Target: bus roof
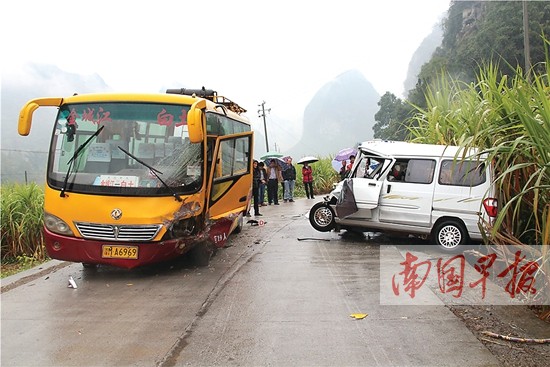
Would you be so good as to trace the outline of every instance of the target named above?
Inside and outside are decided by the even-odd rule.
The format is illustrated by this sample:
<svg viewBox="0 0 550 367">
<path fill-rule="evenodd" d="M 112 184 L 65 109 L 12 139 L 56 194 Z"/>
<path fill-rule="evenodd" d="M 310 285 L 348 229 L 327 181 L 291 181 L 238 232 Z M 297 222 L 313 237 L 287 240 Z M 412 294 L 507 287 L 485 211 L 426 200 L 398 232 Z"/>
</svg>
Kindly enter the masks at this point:
<svg viewBox="0 0 550 367">
<path fill-rule="evenodd" d="M 98 93 L 76 94 L 72 96 L 63 98 L 63 103 L 83 103 L 106 102 L 133 102 L 156 103 L 182 103 L 192 105 L 199 98 L 204 98 L 195 95 L 168 93 L 115 93 L 109 92 L 107 93 Z M 249 124 L 248 118 L 241 114 L 246 111 L 235 103 L 222 96 L 217 96 L 216 102 L 206 97 L 208 110 L 222 114 L 228 115 L 235 119 Z M 222 110 L 222 106 L 228 109 L 225 111 Z"/>
<path fill-rule="evenodd" d="M 424 157 L 449 157 L 453 158 L 462 155 L 463 149 L 457 146 L 414 143 L 399 141 L 376 140 L 364 141 L 359 145 L 359 149 L 363 151 L 372 153 L 376 155 L 388 157 L 397 156 Z M 477 150 L 472 148 L 466 156 L 476 155 Z"/>
</svg>

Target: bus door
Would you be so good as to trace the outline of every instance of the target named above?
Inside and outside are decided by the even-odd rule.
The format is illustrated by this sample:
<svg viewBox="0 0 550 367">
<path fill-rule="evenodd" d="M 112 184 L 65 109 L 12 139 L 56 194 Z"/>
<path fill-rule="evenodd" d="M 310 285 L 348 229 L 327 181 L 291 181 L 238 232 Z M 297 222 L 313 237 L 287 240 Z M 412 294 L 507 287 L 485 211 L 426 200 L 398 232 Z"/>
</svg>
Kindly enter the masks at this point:
<svg viewBox="0 0 550 367">
<path fill-rule="evenodd" d="M 209 187 L 208 205 L 207 209 L 210 220 L 210 238 L 218 248 L 223 246 L 230 232 L 242 215 L 246 214 L 251 197 L 252 183 L 252 132 L 241 133 L 214 138 L 208 138 L 215 146 L 212 152 Z"/>
</svg>

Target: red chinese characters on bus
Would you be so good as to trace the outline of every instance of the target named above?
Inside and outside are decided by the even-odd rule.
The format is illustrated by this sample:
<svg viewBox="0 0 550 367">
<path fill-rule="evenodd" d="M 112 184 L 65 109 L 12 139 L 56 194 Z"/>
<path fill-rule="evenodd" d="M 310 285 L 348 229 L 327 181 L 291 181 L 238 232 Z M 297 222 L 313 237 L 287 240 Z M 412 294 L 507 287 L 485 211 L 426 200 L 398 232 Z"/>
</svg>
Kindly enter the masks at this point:
<svg viewBox="0 0 550 367">
<path fill-rule="evenodd" d="M 157 115 L 157 123 L 162 126 L 171 126 L 174 122 L 174 116 L 166 111 L 167 110 L 163 108 Z M 179 120 L 175 125 L 177 127 L 182 126 L 187 124 L 187 110 L 183 109 L 182 108 L 181 114 L 178 116 Z"/>
<path fill-rule="evenodd" d="M 72 108 L 68 117 L 67 116 L 67 121 L 68 125 L 77 125 L 76 122 L 77 118 L 79 117 L 78 114 L 74 108 L 73 109 Z"/>
<path fill-rule="evenodd" d="M 111 120 L 109 111 L 106 111 L 101 107 L 100 106 L 96 114 L 95 109 L 91 108 L 87 108 L 82 114 L 82 120 L 85 121 L 89 121 L 97 125 L 103 124 L 107 122 L 112 122 L 112 118 Z"/>
</svg>

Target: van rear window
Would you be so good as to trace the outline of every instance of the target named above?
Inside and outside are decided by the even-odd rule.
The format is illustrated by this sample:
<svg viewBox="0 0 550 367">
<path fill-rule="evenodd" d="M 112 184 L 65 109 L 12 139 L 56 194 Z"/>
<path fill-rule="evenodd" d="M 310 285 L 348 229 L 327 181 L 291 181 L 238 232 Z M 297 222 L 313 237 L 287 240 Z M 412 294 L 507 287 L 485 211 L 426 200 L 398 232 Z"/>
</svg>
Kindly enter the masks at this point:
<svg viewBox="0 0 550 367">
<path fill-rule="evenodd" d="M 486 182 L 485 165 L 479 161 L 467 160 L 463 161 L 447 160 L 442 160 L 438 184 L 444 185 L 463 186 L 476 186 Z"/>
</svg>

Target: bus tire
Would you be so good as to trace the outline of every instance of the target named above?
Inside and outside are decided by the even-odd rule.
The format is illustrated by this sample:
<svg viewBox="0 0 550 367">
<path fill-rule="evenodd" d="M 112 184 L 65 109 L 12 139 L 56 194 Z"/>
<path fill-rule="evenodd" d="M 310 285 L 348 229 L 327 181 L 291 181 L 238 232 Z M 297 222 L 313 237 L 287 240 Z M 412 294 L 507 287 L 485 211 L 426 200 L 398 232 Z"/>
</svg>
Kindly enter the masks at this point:
<svg viewBox="0 0 550 367">
<path fill-rule="evenodd" d="M 458 221 L 450 219 L 451 220 L 444 220 L 437 224 L 434 229 L 432 238 L 432 242 L 445 252 L 454 252 L 469 242 L 469 236 L 467 231 L 462 223 Z"/>
<path fill-rule="evenodd" d="M 241 232 L 243 228 L 244 219 L 242 214 L 240 214 L 238 219 L 238 223 L 234 230 L 233 231 L 234 234 L 237 234 Z"/>
<path fill-rule="evenodd" d="M 207 242 L 200 242 L 193 247 L 189 252 L 189 256 L 190 256 L 192 261 L 196 266 L 201 267 L 205 267 L 209 265 L 210 259 L 213 253 L 211 248 Z"/>
<path fill-rule="evenodd" d="M 309 220 L 312 227 L 318 231 L 323 232 L 328 232 L 335 228 L 336 224 L 335 219 L 335 213 L 332 207 L 328 204 L 324 202 L 321 202 L 316 204 L 310 209 L 309 214 Z"/>
</svg>

